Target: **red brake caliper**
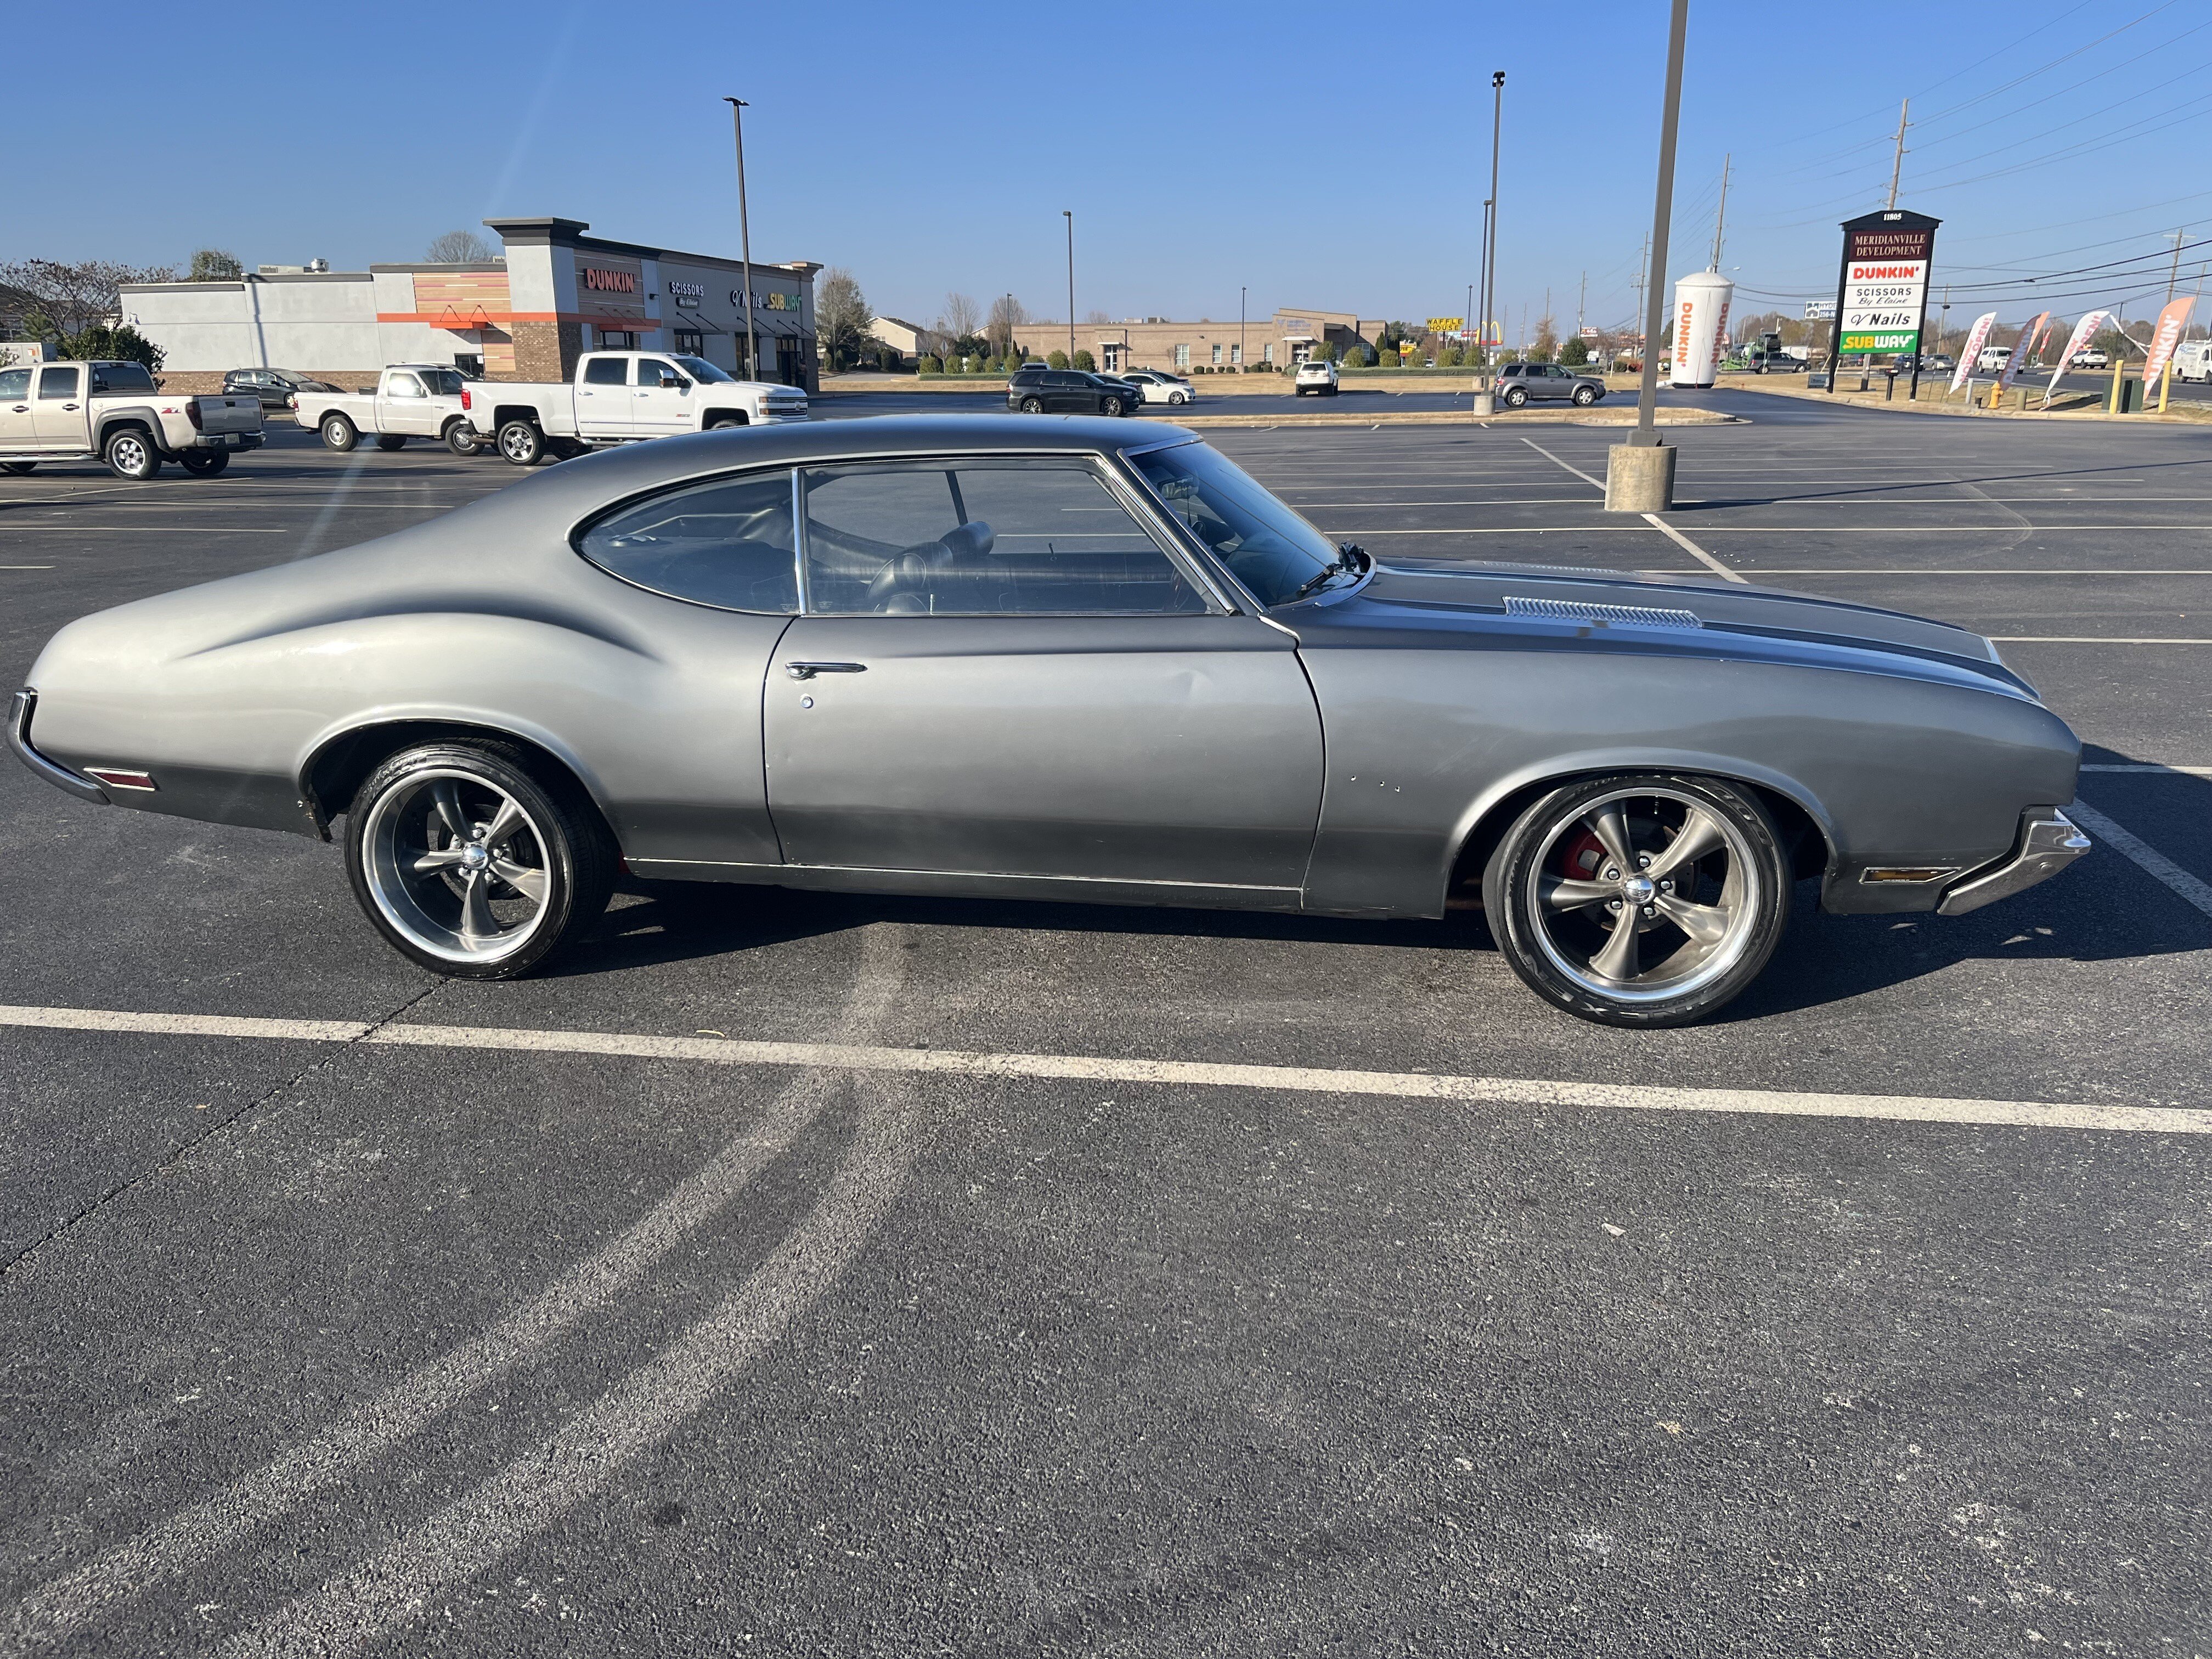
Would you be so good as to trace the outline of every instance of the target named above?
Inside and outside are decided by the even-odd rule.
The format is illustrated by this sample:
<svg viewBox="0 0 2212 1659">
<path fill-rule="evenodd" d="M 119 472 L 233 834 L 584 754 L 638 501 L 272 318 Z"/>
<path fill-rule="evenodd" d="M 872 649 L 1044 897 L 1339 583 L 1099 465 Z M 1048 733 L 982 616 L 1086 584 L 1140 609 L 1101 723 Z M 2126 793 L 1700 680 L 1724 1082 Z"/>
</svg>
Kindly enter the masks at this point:
<svg viewBox="0 0 2212 1659">
<path fill-rule="evenodd" d="M 1605 857 L 1604 845 L 1595 834 L 1586 830 L 1565 845 L 1560 860 L 1560 874 L 1568 879 L 1595 880 Z"/>
</svg>

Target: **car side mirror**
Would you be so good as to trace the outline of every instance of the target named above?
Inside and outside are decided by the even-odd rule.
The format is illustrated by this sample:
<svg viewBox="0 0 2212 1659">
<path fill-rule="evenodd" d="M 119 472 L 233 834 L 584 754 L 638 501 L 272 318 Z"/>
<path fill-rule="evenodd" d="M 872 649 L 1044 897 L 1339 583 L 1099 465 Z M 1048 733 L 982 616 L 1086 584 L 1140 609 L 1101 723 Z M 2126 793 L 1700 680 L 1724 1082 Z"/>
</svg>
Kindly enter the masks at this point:
<svg viewBox="0 0 2212 1659">
<path fill-rule="evenodd" d="M 688 383 L 673 374 L 665 374 L 659 377 L 659 384 L 662 389 L 676 389 L 681 391 L 689 389 Z"/>
</svg>

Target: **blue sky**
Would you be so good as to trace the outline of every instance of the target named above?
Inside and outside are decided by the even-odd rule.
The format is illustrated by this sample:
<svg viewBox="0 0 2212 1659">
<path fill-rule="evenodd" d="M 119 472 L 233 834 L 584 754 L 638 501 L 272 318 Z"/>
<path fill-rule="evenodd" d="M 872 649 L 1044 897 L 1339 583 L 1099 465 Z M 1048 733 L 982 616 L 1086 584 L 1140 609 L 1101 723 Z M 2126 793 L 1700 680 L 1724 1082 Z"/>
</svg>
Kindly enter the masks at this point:
<svg viewBox="0 0 2212 1659">
<path fill-rule="evenodd" d="M 1301 305 L 1410 319 L 1461 313 L 1474 270 L 1489 157 L 1490 70 L 1508 71 L 1499 287 L 1511 331 L 1550 303 L 1571 327 L 1585 272 L 1590 322 L 1622 322 L 1651 204 L 1666 19 L 1664 2 L 1516 6 L 1212 4 L 647 7 L 549 0 L 532 9 L 112 7 L 88 62 L 82 17 L 49 7 L 15 19 L 12 61 L 77 67 L 18 76 L 15 133 L 46 135 L 34 167 L 15 169 L 0 229 L 0 255 L 181 262 L 202 243 L 229 247 L 252 264 L 327 257 L 339 269 L 416 258 L 434 234 L 501 215 L 557 212 L 621 239 L 734 255 L 738 236 L 726 92 L 745 98 L 754 253 L 848 266 L 879 312 L 929 321 L 947 290 L 1017 295 L 1034 315 L 1065 316 L 1063 207 L 1077 213 L 1077 313 L 1224 319 Z M 1833 289 L 1839 218 L 1882 204 L 1900 98 L 1915 100 L 1899 204 L 1943 217 L 1936 268 L 2010 320 L 2039 307 L 2024 276 L 2155 253 L 2175 228 L 2212 239 L 2212 12 L 2199 0 L 1948 0 L 1936 7 L 1850 9 L 1829 70 L 1826 12 L 1698 0 L 1692 13 L 1671 274 L 1706 265 L 1723 154 L 1735 155 L 1723 264 L 1742 287 L 1738 312 Z M 2075 311 L 2165 287 L 2164 264 L 2043 284 Z M 2212 241 L 2185 261 L 2190 283 Z"/>
</svg>

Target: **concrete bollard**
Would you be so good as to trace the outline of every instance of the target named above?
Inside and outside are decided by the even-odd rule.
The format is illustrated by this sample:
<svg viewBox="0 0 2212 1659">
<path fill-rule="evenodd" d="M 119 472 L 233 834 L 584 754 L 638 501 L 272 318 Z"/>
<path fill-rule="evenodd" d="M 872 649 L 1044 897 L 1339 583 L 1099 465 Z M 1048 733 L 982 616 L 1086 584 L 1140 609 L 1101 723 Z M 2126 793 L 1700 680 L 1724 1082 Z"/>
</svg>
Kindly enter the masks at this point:
<svg viewBox="0 0 2212 1659">
<path fill-rule="evenodd" d="M 1605 510 L 1608 512 L 1662 512 L 1670 510 L 1678 450 L 1664 444 L 1656 446 L 1613 445 L 1608 451 Z"/>
</svg>

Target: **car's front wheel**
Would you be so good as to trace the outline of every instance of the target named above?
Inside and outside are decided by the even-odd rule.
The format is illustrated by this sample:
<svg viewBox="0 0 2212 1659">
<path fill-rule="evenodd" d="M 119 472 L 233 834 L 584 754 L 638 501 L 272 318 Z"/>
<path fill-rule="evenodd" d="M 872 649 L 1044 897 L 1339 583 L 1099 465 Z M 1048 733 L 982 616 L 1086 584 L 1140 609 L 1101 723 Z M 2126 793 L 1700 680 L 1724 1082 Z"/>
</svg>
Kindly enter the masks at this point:
<svg viewBox="0 0 2212 1659">
<path fill-rule="evenodd" d="M 1182 405 L 1189 403 L 1188 395 L 1178 392 L 1170 394 L 1168 399 L 1170 405 Z"/>
<path fill-rule="evenodd" d="M 1607 1024 L 1648 1028 L 1685 1024 L 1713 1013 L 1744 990 L 1767 964 L 1786 925 L 1791 887 L 1790 861 L 1771 816 L 1753 793 L 1719 780 L 1687 775 L 1644 774 L 1597 777 L 1554 789 L 1527 808 L 1492 853 L 1483 877 L 1484 907 L 1493 938 L 1516 974 L 1547 1001 L 1582 1018 Z"/>
<path fill-rule="evenodd" d="M 1598 390 L 1591 386 L 1582 386 L 1575 389 L 1572 394 L 1572 402 L 1578 406 L 1589 407 L 1597 401 L 1599 395 Z"/>
<path fill-rule="evenodd" d="M 226 471 L 231 458 L 228 450 L 181 451 L 177 457 L 179 464 L 189 475 L 198 477 L 215 477 Z"/>
<path fill-rule="evenodd" d="M 35 470 L 37 463 L 27 461 L 0 463 L 0 472 L 14 476 L 27 476 Z"/>
<path fill-rule="evenodd" d="M 385 939 L 404 955 L 432 970 L 461 978 L 507 978 L 525 974 L 594 921 L 605 907 L 617 867 L 617 851 L 592 806 L 574 783 L 534 775 L 520 750 L 489 743 L 422 744 L 392 757 L 363 781 L 348 812 L 345 841 L 349 873 L 358 903 Z"/>
<path fill-rule="evenodd" d="M 443 439 L 450 452 L 458 456 L 465 458 L 476 455 L 481 447 L 473 428 L 466 420 L 457 418 L 447 423 L 443 434 Z"/>
<path fill-rule="evenodd" d="M 1116 397 L 1108 396 L 1101 399 L 1099 407 L 1101 415 L 1109 417 L 1117 417 L 1124 412 L 1121 400 Z"/>
</svg>

